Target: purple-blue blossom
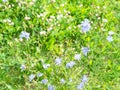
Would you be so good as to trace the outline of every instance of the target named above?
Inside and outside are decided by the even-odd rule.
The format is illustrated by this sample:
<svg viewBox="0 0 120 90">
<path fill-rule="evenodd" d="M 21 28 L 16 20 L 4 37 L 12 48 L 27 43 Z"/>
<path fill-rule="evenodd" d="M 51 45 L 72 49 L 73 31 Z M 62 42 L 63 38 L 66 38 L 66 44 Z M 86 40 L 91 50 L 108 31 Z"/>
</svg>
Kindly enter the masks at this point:
<svg viewBox="0 0 120 90">
<path fill-rule="evenodd" d="M 20 35 L 20 39 L 26 38 L 28 40 L 30 35 L 31 34 L 25 31 L 22 31 Z"/>
<path fill-rule="evenodd" d="M 87 56 L 88 52 L 90 51 L 88 47 L 82 47 L 82 51 L 83 55 Z"/>
<path fill-rule="evenodd" d="M 86 83 L 88 80 L 87 75 L 84 75 L 82 79 L 82 82 Z"/>
<path fill-rule="evenodd" d="M 56 65 L 60 65 L 62 61 L 62 59 L 58 57 L 58 58 L 55 59 L 55 63 Z"/>
<path fill-rule="evenodd" d="M 37 77 L 39 77 L 43 76 L 43 73 L 39 73 L 38 72 Z"/>
<path fill-rule="evenodd" d="M 48 82 L 48 80 L 47 79 L 43 79 L 41 82 L 44 84 L 47 84 Z"/>
<path fill-rule="evenodd" d="M 77 87 L 78 90 L 82 90 L 84 86 L 84 82 L 81 82 Z"/>
<path fill-rule="evenodd" d="M 49 85 L 48 88 L 48 90 L 54 90 L 54 86 L 53 85 Z"/>
<path fill-rule="evenodd" d="M 84 86 L 88 80 L 88 79 L 87 75 L 85 75 L 82 77 L 82 81 L 77 87 L 78 90 L 82 90 Z"/>
<path fill-rule="evenodd" d="M 35 77 L 34 73 L 33 75 L 32 73 L 29 77 L 29 81 L 31 82 Z"/>
<path fill-rule="evenodd" d="M 21 71 L 23 71 L 27 68 L 26 67 L 23 63 L 20 67 Z"/>
<path fill-rule="evenodd" d="M 106 39 L 110 42 L 112 42 L 113 41 L 113 37 L 112 36 L 108 36 Z"/>
<path fill-rule="evenodd" d="M 60 81 L 63 85 L 66 81 L 62 78 Z"/>
<path fill-rule="evenodd" d="M 70 68 L 74 66 L 75 64 L 75 62 L 73 61 L 71 61 L 66 64 L 66 68 Z"/>
<path fill-rule="evenodd" d="M 90 22 L 88 19 L 85 19 L 85 20 L 81 22 L 81 24 L 82 32 L 85 33 L 90 30 L 91 27 Z"/>
</svg>

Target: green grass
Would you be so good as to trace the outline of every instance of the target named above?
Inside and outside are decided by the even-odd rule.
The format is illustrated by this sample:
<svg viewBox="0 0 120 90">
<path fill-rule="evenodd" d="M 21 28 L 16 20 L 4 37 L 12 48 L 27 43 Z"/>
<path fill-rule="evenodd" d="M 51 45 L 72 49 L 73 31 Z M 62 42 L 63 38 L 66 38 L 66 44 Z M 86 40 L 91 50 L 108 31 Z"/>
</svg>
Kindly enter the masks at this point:
<svg viewBox="0 0 120 90">
<path fill-rule="evenodd" d="M 6 2 L 2 2 L 2 0 L 0 2 L 0 90 L 46 90 L 50 84 L 54 86 L 55 90 L 77 90 L 77 86 L 82 82 L 81 80 L 84 74 L 88 76 L 88 80 L 83 89 L 84 90 L 120 90 L 120 24 L 120 0 L 55 0 L 55 3 L 51 0 L 37 0 L 30 5 L 31 0 L 9 0 Z M 89 31 L 85 33 L 81 33 L 81 27 L 78 26 L 86 19 L 89 19 L 91 27 Z M 20 37 L 19 37 L 22 31 L 25 31 L 31 34 L 28 40 L 24 38 L 21 42 Z M 109 31 L 113 31 L 114 33 L 112 42 L 110 42 L 106 39 Z M 89 47 L 90 51 L 87 56 L 84 56 L 82 52 L 82 47 Z M 69 69 L 66 68 L 66 64 L 71 61 L 75 61 L 76 65 Z M 61 66 L 55 65 L 55 59 L 59 56 L 62 60 Z M 74 59 L 74 54 L 81 54 L 81 60 L 78 61 Z M 29 83 L 29 75 L 35 74 L 35 78 Z M 48 69 L 44 69 L 42 60 L 45 64 L 50 64 L 50 67 Z M 48 79 L 48 83 L 45 85 L 40 82 L 44 79 Z M 20 68 L 23 64 L 27 67 L 22 72 Z M 40 72 L 43 73 L 43 76 L 38 78 L 36 75 Z M 62 78 L 67 82 L 63 84 L 59 82 Z M 25 20 L 26 16 L 31 18 L 29 20 Z M 40 34 L 41 31 L 45 31 L 45 34 Z M 69 81 L 70 78 L 72 78 L 72 82 Z M 104 22 L 105 19 L 108 22 Z"/>
</svg>

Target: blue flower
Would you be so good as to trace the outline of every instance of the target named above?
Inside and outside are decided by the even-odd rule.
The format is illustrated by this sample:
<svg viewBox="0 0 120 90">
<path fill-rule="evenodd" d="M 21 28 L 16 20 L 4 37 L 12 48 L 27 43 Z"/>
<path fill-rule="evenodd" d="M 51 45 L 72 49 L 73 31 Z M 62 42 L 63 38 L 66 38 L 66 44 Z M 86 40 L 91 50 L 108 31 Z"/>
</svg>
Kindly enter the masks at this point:
<svg viewBox="0 0 120 90">
<path fill-rule="evenodd" d="M 106 39 L 110 42 L 112 42 L 113 41 L 113 37 L 112 36 L 108 36 Z"/>
<path fill-rule="evenodd" d="M 35 77 L 34 73 L 33 75 L 32 73 L 29 77 L 29 81 L 31 82 Z"/>
<path fill-rule="evenodd" d="M 82 79 L 82 82 L 86 83 L 88 79 L 87 76 L 88 75 L 84 75 Z"/>
<path fill-rule="evenodd" d="M 82 47 L 82 53 L 86 56 L 88 55 L 86 54 L 90 51 L 88 47 Z"/>
<path fill-rule="evenodd" d="M 39 73 L 38 72 L 37 77 L 39 77 L 43 76 L 43 73 Z"/>
<path fill-rule="evenodd" d="M 77 87 L 78 90 L 82 90 L 85 84 L 88 80 L 87 75 L 85 75 L 82 77 L 82 81 Z"/>
<path fill-rule="evenodd" d="M 66 64 L 66 68 L 70 68 L 74 66 L 75 64 L 75 62 L 74 61 L 70 61 L 70 62 Z"/>
<path fill-rule="evenodd" d="M 9 0 L 2 0 L 4 3 L 8 1 Z"/>
<path fill-rule="evenodd" d="M 82 90 L 84 86 L 84 82 L 81 82 L 77 87 L 78 90 Z"/>
<path fill-rule="evenodd" d="M 25 70 L 26 66 L 24 64 L 20 66 L 21 71 Z"/>
<path fill-rule="evenodd" d="M 60 65 L 62 61 L 61 58 L 60 59 L 59 57 L 55 59 L 55 63 L 56 65 Z"/>
<path fill-rule="evenodd" d="M 85 33 L 90 30 L 91 27 L 90 22 L 88 19 L 84 19 L 86 20 L 82 21 L 81 26 L 83 34 L 84 33 Z"/>
<path fill-rule="evenodd" d="M 66 81 L 62 78 L 60 81 L 63 85 Z"/>
<path fill-rule="evenodd" d="M 30 33 L 26 32 L 27 31 L 22 31 L 20 35 L 20 39 L 26 38 L 28 41 Z"/>
<path fill-rule="evenodd" d="M 41 82 L 44 84 L 47 84 L 48 82 L 48 80 L 47 79 L 43 79 Z"/>
<path fill-rule="evenodd" d="M 48 86 L 48 90 L 54 90 L 54 86 L 50 85 Z"/>
</svg>

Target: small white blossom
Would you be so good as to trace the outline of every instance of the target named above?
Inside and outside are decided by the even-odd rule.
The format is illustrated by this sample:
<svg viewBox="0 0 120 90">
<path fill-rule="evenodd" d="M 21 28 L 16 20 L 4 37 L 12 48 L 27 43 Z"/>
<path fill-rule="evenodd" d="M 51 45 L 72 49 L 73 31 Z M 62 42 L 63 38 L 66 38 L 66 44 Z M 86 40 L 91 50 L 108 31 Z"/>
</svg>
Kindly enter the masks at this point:
<svg viewBox="0 0 120 90">
<path fill-rule="evenodd" d="M 55 63 L 56 65 L 60 65 L 62 61 L 61 58 L 60 59 L 59 57 L 55 59 Z"/>
<path fill-rule="evenodd" d="M 69 78 L 69 82 L 72 82 L 73 81 L 72 78 Z"/>
<path fill-rule="evenodd" d="M 47 79 L 43 79 L 41 82 L 44 84 L 47 84 L 48 82 L 48 80 Z"/>
<path fill-rule="evenodd" d="M 40 34 L 42 35 L 46 35 L 46 31 L 41 31 Z"/>
<path fill-rule="evenodd" d="M 102 19 L 100 18 L 102 17 L 98 17 L 98 20 Z"/>
<path fill-rule="evenodd" d="M 51 25 L 47 30 L 47 31 L 51 31 L 53 28 Z"/>
<path fill-rule="evenodd" d="M 33 75 L 32 73 L 29 77 L 29 81 L 31 82 L 35 77 L 34 73 Z"/>
<path fill-rule="evenodd" d="M 24 19 L 26 20 L 30 20 L 30 17 L 26 16 L 25 17 Z"/>
<path fill-rule="evenodd" d="M 14 22 L 12 22 L 10 23 L 8 24 L 12 26 L 14 25 Z"/>
<path fill-rule="evenodd" d="M 82 52 L 86 57 L 89 51 L 90 51 L 88 47 L 82 47 Z"/>
<path fill-rule="evenodd" d="M 49 65 L 51 64 L 43 64 L 43 68 L 46 69 L 51 66 Z"/>
<path fill-rule="evenodd" d="M 103 19 L 103 22 L 107 23 L 109 21 L 107 19 Z"/>
<path fill-rule="evenodd" d="M 113 31 L 109 31 L 108 33 L 110 36 L 114 34 L 114 32 Z"/>
<path fill-rule="evenodd" d="M 80 60 L 81 58 L 81 54 L 75 54 L 74 57 L 75 60 Z"/>
<path fill-rule="evenodd" d="M 75 64 L 75 62 L 74 61 L 70 61 L 70 62 L 66 64 L 66 68 L 72 68 Z"/>
<path fill-rule="evenodd" d="M 90 22 L 88 19 L 84 19 L 86 20 L 82 21 L 81 26 L 83 34 L 84 33 L 85 33 L 90 30 L 91 27 Z"/>
<path fill-rule="evenodd" d="M 111 42 L 113 41 L 113 37 L 112 36 L 108 36 L 107 39 L 110 43 Z"/>
</svg>

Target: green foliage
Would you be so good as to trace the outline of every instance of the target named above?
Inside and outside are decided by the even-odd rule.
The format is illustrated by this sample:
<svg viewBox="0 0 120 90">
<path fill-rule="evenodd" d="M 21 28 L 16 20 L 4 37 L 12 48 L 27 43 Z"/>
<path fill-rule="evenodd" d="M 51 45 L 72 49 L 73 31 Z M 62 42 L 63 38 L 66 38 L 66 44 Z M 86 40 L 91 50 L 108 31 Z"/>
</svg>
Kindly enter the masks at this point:
<svg viewBox="0 0 120 90">
<path fill-rule="evenodd" d="M 0 3 L 0 73 L 1 71 L 0 78 L 0 89 L 3 90 L 47 90 L 48 85 L 54 85 L 56 90 L 76 90 L 77 85 L 81 82 L 82 75 L 88 75 L 88 83 L 84 86 L 83 90 L 120 90 L 120 45 L 120 10 L 120 0 L 54 0 L 37 0 L 6 0 L 6 2 L 2 2 L 5 0 L 1 0 Z M 90 22 L 91 27 L 89 31 L 83 34 L 82 30 L 81 23 L 87 18 Z M 70 69 L 66 68 L 66 64 L 71 61 L 75 61 L 76 62 L 75 66 Z M 30 33 L 28 41 L 25 37 L 21 39 L 20 38 L 22 31 Z M 86 57 L 82 51 L 82 47 L 89 47 L 90 51 Z M 62 63 L 60 66 L 55 65 L 55 60 L 58 56 L 62 59 Z M 106 38 L 109 36 L 109 31 L 114 32 L 113 37 L 113 41 L 109 42 Z M 48 84 L 44 85 L 40 81 L 44 79 L 48 79 L 49 84 Z M 75 60 L 75 54 L 81 54 L 81 60 Z M 32 73 L 36 77 L 29 83 L 29 77 Z M 37 78 L 37 74 L 40 72 L 43 73 L 43 76 Z M 50 68 L 45 69 L 44 64 L 50 64 Z M 25 70 L 21 71 L 21 65 L 25 65 Z M 66 82 L 63 84 L 59 81 L 63 78 Z M 72 78 L 72 82 L 69 81 L 70 78 Z"/>
</svg>

